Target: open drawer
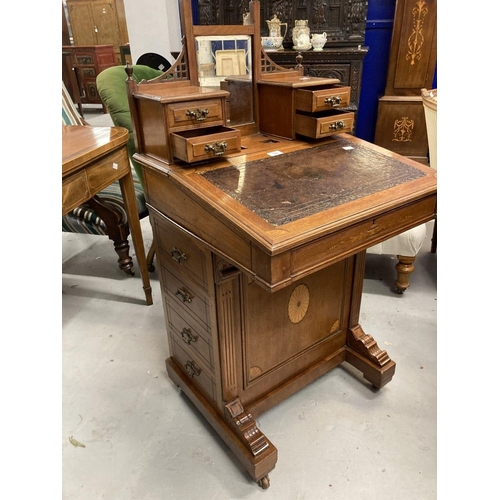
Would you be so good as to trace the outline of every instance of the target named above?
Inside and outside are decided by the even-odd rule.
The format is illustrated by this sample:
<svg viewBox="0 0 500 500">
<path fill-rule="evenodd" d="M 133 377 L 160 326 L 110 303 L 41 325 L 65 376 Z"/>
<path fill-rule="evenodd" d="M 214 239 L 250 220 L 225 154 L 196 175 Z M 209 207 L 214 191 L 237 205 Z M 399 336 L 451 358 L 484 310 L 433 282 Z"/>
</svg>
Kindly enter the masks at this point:
<svg viewBox="0 0 500 500">
<path fill-rule="evenodd" d="M 331 110 L 337 107 L 348 107 L 350 102 L 351 87 L 347 86 L 341 87 L 322 87 L 313 87 L 295 90 L 295 109 L 299 111 L 310 112 L 315 112 Z"/>
<path fill-rule="evenodd" d="M 239 130 L 223 126 L 210 127 L 181 131 L 171 134 L 173 156 L 190 163 L 235 153 L 241 151 L 241 135 Z"/>
<path fill-rule="evenodd" d="M 312 115 L 296 113 L 295 118 L 295 133 L 311 138 L 321 138 L 330 136 L 336 133 L 345 132 L 352 132 L 354 123 L 354 113 L 341 111 L 332 110 L 327 112 L 317 113 L 313 116 Z"/>
</svg>

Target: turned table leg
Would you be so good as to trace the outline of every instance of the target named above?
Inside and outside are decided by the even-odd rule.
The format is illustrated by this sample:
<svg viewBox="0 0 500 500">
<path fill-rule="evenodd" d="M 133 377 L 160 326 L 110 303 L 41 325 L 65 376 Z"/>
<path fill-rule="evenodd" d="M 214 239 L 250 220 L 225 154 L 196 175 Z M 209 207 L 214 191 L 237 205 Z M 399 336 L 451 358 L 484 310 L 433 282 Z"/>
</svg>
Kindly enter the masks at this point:
<svg viewBox="0 0 500 500">
<path fill-rule="evenodd" d="M 97 214 L 102 219 L 106 225 L 109 239 L 113 241 L 115 250 L 118 256 L 118 260 L 119 268 L 130 275 L 134 275 L 132 259 L 129 254 L 130 248 L 128 241 L 128 237 L 130 233 L 128 224 L 123 222 L 122 214 L 110 208 L 96 195 L 88 200 L 87 203 Z"/>
</svg>

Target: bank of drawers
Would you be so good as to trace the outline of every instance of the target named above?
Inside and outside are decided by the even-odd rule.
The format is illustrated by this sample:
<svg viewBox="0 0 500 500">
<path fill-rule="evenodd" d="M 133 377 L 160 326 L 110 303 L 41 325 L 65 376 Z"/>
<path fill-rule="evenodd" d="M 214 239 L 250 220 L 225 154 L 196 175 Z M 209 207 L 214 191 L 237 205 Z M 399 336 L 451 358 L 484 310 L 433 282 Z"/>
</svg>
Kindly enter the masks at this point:
<svg viewBox="0 0 500 500">
<path fill-rule="evenodd" d="M 354 113 L 342 111 L 336 108 L 348 107 L 350 100 L 350 87 L 336 87 L 326 88 L 322 87 L 314 88 L 304 89 L 296 89 L 294 97 L 295 101 L 295 122 L 294 129 L 295 133 L 312 138 L 323 138 L 339 132 L 352 132 L 354 123 Z"/>
<path fill-rule="evenodd" d="M 260 131 L 266 133 L 293 140 L 299 135 L 314 139 L 324 138 L 342 132 L 351 132 L 354 127 L 354 113 L 343 110 L 350 105 L 351 88 L 347 86 L 336 86 L 338 81 L 326 78 L 302 77 L 293 74 L 290 78 L 281 76 L 267 77 L 258 82 L 260 116 L 259 121 Z"/>
<path fill-rule="evenodd" d="M 167 82 L 140 85 L 134 96 L 137 107 L 137 116 L 140 123 L 139 127 L 143 130 L 142 139 L 143 152 L 172 164 L 175 159 L 190 163 L 212 159 L 241 151 L 241 134 L 240 130 L 226 126 L 226 101 L 230 93 L 219 89 L 210 89 L 197 86 L 176 86 Z"/>
<path fill-rule="evenodd" d="M 202 247 L 167 220 L 154 215 L 154 221 L 158 242 L 160 270 L 162 274 L 163 296 L 165 303 L 168 335 L 170 339 L 171 354 L 183 368 L 188 376 L 213 400 L 215 400 L 215 374 L 212 335 L 211 312 L 213 305 L 213 296 L 210 291 L 212 277 L 211 256 L 210 251 Z"/>
</svg>

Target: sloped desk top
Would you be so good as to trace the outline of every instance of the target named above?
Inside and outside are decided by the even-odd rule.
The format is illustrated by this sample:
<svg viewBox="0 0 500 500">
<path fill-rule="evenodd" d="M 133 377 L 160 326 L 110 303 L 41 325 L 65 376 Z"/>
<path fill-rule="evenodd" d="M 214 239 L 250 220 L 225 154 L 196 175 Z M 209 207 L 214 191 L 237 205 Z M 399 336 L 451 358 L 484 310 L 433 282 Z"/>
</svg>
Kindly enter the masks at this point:
<svg viewBox="0 0 500 500">
<path fill-rule="evenodd" d="M 433 218 L 436 211 L 436 171 L 345 133 L 313 144 L 300 141 L 270 141 L 262 134 L 242 138 L 244 153 L 199 166 L 167 165 L 144 155 L 135 156 L 145 168 L 149 204 L 248 274 L 269 291 L 277 290 L 313 272 Z"/>
</svg>

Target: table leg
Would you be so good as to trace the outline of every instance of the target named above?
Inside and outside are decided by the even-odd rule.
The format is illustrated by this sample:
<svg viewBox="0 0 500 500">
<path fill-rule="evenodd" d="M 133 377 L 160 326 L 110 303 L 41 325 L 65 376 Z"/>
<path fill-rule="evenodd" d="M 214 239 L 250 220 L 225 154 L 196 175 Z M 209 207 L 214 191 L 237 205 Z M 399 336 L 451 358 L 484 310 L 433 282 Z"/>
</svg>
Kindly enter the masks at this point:
<svg viewBox="0 0 500 500">
<path fill-rule="evenodd" d="M 125 204 L 125 208 L 127 212 L 129 225 L 135 249 L 139 269 L 141 274 L 144 292 L 146 297 L 146 302 L 149 306 L 153 303 L 152 296 L 152 290 L 150 284 L 142 235 L 138 214 L 137 201 L 136 201 L 132 175 L 129 170 L 129 173 L 120 179 L 120 185 Z"/>
</svg>

